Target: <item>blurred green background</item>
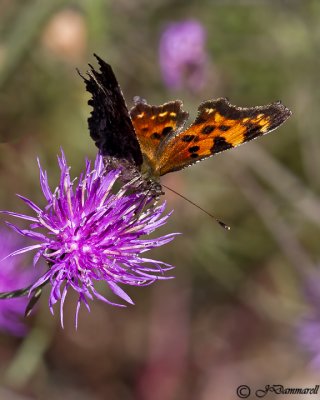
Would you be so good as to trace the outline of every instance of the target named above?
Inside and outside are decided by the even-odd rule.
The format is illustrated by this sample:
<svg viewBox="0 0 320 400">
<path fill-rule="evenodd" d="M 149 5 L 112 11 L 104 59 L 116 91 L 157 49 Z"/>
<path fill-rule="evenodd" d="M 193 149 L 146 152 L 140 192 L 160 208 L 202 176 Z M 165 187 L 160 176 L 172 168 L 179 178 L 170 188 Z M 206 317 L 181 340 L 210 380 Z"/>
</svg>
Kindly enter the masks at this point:
<svg viewBox="0 0 320 400">
<path fill-rule="evenodd" d="M 95 65 L 94 51 L 113 66 L 129 106 L 134 95 L 145 97 L 150 104 L 160 104 L 178 98 L 184 101 L 184 107 L 194 119 L 200 101 L 223 96 L 238 106 L 263 105 L 280 99 L 294 114 L 277 132 L 184 170 L 164 177 L 163 182 L 197 203 L 232 227 L 227 233 L 201 211 L 168 191 L 166 197 L 169 209 L 176 210 L 162 232 L 183 232 L 174 242 L 149 254 L 176 266 L 174 280 L 160 282 L 145 288 L 130 288 L 129 293 L 137 304 L 122 310 L 94 301 L 91 313 L 81 310 L 78 331 L 74 327 L 75 296 L 70 292 L 65 307 L 65 330 L 60 327 L 59 312 L 52 318 L 47 307 L 47 292 L 42 296 L 38 312 L 29 319 L 30 333 L 21 340 L 2 333 L 0 340 L 0 399 L 98 399 L 187 400 L 236 399 L 236 387 L 245 383 L 255 390 L 269 384 L 281 384 L 288 387 L 315 386 L 320 371 L 310 366 L 313 355 L 300 345 L 297 324 L 310 308 L 303 294 L 306 275 L 316 269 L 319 256 L 320 200 L 319 72 L 320 36 L 320 2 L 316 0 L 212 0 L 202 1 L 96 0 L 86 1 L 0 0 L 0 160 L 1 208 L 25 212 L 26 208 L 14 193 L 19 193 L 44 206 L 38 180 L 37 155 L 47 170 L 52 187 L 56 185 L 59 175 L 56 157 L 62 147 L 72 168 L 72 175 L 77 176 L 83 168 L 85 157 L 94 158 L 97 150 L 89 136 L 86 121 L 90 111 L 83 82 L 75 70 L 87 71 L 89 62 Z M 206 85 L 195 93 L 185 87 L 174 91 L 164 85 L 160 69 L 158 48 L 161 34 L 168 23 L 192 18 L 197 19 L 207 31 L 208 76 Z M 271 392 L 268 398 L 277 398 Z"/>
</svg>

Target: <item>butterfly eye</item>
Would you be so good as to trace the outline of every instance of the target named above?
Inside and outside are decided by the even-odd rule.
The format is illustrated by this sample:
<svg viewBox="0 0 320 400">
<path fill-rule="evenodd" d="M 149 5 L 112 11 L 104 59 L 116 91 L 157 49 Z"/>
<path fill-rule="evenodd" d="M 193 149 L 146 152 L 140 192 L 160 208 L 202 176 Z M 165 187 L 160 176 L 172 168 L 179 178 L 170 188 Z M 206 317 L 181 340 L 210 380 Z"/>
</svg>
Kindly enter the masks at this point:
<svg viewBox="0 0 320 400">
<path fill-rule="evenodd" d="M 163 189 L 161 184 L 157 182 L 152 179 L 147 179 L 146 182 L 146 184 L 148 188 L 148 190 L 152 192 L 154 196 L 158 197 L 156 196 L 164 195 Z"/>
</svg>

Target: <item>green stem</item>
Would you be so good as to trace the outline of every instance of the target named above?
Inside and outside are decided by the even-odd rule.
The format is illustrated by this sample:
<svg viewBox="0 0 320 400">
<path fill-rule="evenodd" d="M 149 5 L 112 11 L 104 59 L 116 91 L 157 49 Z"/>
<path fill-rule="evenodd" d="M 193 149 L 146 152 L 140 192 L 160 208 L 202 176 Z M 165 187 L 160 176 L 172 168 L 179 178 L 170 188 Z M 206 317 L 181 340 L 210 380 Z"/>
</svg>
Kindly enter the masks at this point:
<svg viewBox="0 0 320 400">
<path fill-rule="evenodd" d="M 30 289 L 32 288 L 33 284 L 25 288 L 19 289 L 14 291 L 4 292 L 0 292 L 0 300 L 3 299 L 9 299 L 13 298 L 26 296 L 29 295 Z M 39 286 L 37 288 L 32 291 L 34 292 L 38 292 L 47 282 L 47 280 L 44 282 Z"/>
<path fill-rule="evenodd" d="M 14 291 L 6 292 L 1 292 L 0 295 L 0 299 L 8 299 L 13 298 L 20 297 L 28 295 L 30 290 L 32 286 L 31 284 L 30 286 L 29 286 L 25 288 Z"/>
</svg>

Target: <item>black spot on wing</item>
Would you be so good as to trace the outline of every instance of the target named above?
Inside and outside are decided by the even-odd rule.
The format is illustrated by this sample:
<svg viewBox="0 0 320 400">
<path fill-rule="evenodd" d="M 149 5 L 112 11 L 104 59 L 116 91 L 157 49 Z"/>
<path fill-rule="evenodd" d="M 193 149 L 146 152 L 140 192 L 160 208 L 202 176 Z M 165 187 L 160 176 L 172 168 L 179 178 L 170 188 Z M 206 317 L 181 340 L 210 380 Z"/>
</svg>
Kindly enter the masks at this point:
<svg viewBox="0 0 320 400">
<path fill-rule="evenodd" d="M 219 128 L 219 130 L 224 131 L 228 131 L 231 127 L 226 125 L 220 125 Z"/>
<path fill-rule="evenodd" d="M 246 124 L 247 131 L 244 134 L 244 141 L 246 142 L 256 138 L 262 135 L 263 133 L 262 131 L 261 133 L 261 128 L 260 126 L 248 123 L 249 124 Z"/>
<path fill-rule="evenodd" d="M 173 128 L 169 126 L 168 126 L 164 128 L 163 129 L 161 133 L 157 132 L 152 133 L 151 137 L 154 139 L 159 140 L 163 139 L 165 137 L 173 131 Z"/>
<path fill-rule="evenodd" d="M 201 148 L 198 146 L 193 146 L 191 147 L 187 150 L 191 153 L 195 153 Z"/>
<path fill-rule="evenodd" d="M 225 138 L 221 136 L 216 136 L 213 141 L 213 145 L 211 149 L 210 149 L 212 154 L 213 154 L 229 149 L 233 147 L 233 145 L 232 144 L 227 142 Z"/>
<path fill-rule="evenodd" d="M 161 134 L 157 132 L 154 132 L 154 134 L 153 132 L 151 136 L 153 139 L 160 140 L 162 136 L 161 135 Z"/>
<path fill-rule="evenodd" d="M 201 131 L 201 133 L 206 135 L 209 134 L 214 131 L 215 127 L 214 125 L 206 125 Z"/>
<path fill-rule="evenodd" d="M 162 132 L 162 136 L 164 137 L 171 133 L 173 130 L 174 129 L 170 126 L 166 126 L 168 127 L 163 128 Z"/>
<path fill-rule="evenodd" d="M 192 140 L 196 138 L 196 135 L 183 135 L 181 139 L 183 142 L 187 142 L 188 143 L 192 141 Z"/>
</svg>

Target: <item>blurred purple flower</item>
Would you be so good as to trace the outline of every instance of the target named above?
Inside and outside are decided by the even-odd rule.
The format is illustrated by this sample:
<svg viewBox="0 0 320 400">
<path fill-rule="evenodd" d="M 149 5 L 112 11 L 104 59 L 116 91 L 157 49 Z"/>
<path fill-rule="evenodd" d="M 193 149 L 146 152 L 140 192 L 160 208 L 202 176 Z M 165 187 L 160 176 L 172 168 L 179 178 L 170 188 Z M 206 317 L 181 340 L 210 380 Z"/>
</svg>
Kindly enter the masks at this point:
<svg viewBox="0 0 320 400">
<path fill-rule="evenodd" d="M 115 295 L 133 305 L 131 299 L 118 284 L 137 286 L 149 285 L 159 279 L 169 279 L 163 273 L 173 267 L 160 261 L 142 257 L 142 253 L 171 241 L 176 234 L 170 234 L 152 239 L 139 239 L 143 235 L 148 235 L 166 222 L 170 214 L 163 216 L 165 203 L 157 207 L 153 198 L 142 193 L 132 192 L 128 183 L 113 194 L 112 189 L 120 174 L 119 169 L 106 173 L 102 157 L 98 155 L 92 170 L 91 163 L 87 160 L 85 172 L 81 175 L 77 184 L 71 180 L 68 166 L 63 153 L 58 159 L 61 172 L 60 183 L 53 194 L 48 186 L 47 174 L 39 164 L 41 188 L 48 204 L 43 210 L 27 198 L 18 196 L 36 213 L 35 217 L 6 211 L 9 215 L 31 221 L 30 230 L 21 230 L 16 226 L 9 224 L 16 232 L 41 242 L 12 253 L 14 255 L 37 249 L 34 264 L 43 256 L 49 266 L 49 270 L 32 286 L 32 291 L 50 281 L 52 286 L 49 298 L 49 307 L 52 313 L 54 304 L 60 300 L 61 325 L 63 326 L 63 305 L 69 288 L 75 290 L 79 296 L 76 310 L 75 323 L 77 328 L 79 309 L 82 303 L 90 310 L 88 301 L 95 297 L 112 305 L 124 307 L 124 305 L 111 302 L 101 295 L 94 287 L 94 281 L 105 281 Z M 43 234 L 34 230 L 38 228 L 43 228 Z M 141 210 L 143 203 L 148 207 Z"/>
<path fill-rule="evenodd" d="M 197 20 L 187 20 L 180 22 L 172 23 L 168 25 L 163 32 L 160 39 L 159 54 L 160 62 L 163 78 L 167 86 L 173 89 L 180 89 L 184 86 L 194 91 L 199 91 L 204 85 L 206 80 L 207 58 L 207 54 L 205 49 L 206 37 L 206 32 L 203 26 Z"/>
<path fill-rule="evenodd" d="M 310 364 L 313 369 L 320 370 L 320 274 L 317 272 L 306 278 L 304 285 L 304 292 L 305 298 L 310 308 L 308 313 L 300 319 L 297 330 L 298 334 L 298 340 L 303 348 L 310 356 L 311 360 Z"/>
<path fill-rule="evenodd" d="M 302 319 L 298 328 L 299 341 L 305 351 L 310 355 L 311 359 L 310 363 L 311 367 L 317 370 L 320 370 L 320 318 L 312 316 Z"/>
<path fill-rule="evenodd" d="M 39 275 L 35 269 L 23 268 L 21 259 L 11 257 L 4 259 L 7 256 L 22 245 L 22 241 L 16 235 L 4 228 L 0 228 L 0 260 L 2 260 L 0 265 L 0 292 L 4 292 L 13 291 L 30 285 Z M 17 336 L 23 336 L 28 331 L 22 320 L 29 299 L 25 297 L 23 298 L 17 298 L 0 300 L 0 330 L 4 331 Z"/>
</svg>

